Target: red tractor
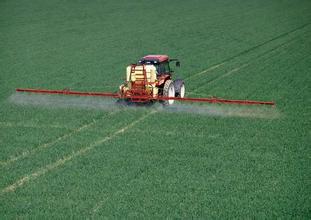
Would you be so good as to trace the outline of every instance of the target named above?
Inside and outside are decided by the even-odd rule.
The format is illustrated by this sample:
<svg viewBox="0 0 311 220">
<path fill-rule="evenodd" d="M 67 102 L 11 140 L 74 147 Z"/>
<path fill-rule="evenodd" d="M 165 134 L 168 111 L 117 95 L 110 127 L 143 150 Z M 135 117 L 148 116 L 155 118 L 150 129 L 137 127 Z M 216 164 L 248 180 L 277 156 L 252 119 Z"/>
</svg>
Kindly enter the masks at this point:
<svg viewBox="0 0 311 220">
<path fill-rule="evenodd" d="M 122 98 L 130 102 L 136 102 L 143 103 L 158 100 L 160 97 L 160 102 L 164 105 L 170 105 L 174 103 L 174 100 L 170 99 L 165 100 L 161 100 L 161 97 L 175 97 L 184 98 L 185 92 L 185 85 L 183 80 L 179 79 L 173 80 L 172 76 L 174 71 L 170 68 L 170 63 L 175 61 L 176 67 L 180 67 L 180 62 L 176 59 L 171 59 L 166 55 L 147 55 L 140 59 L 137 64 L 133 64 L 127 67 L 126 72 L 126 79 L 125 83 L 120 86 L 120 94 Z"/>
<path fill-rule="evenodd" d="M 149 55 L 142 58 L 138 62 L 127 67 L 126 72 L 126 82 L 120 86 L 118 93 L 106 92 L 90 92 L 72 91 L 67 89 L 61 90 L 38 89 L 24 88 L 17 88 L 16 92 L 25 92 L 47 94 L 60 94 L 64 95 L 108 97 L 118 99 L 118 102 L 126 101 L 126 103 L 151 103 L 158 101 L 165 105 L 172 105 L 175 101 L 219 103 L 228 104 L 257 105 L 276 105 L 273 101 L 236 100 L 219 98 L 185 97 L 185 85 L 183 80 L 179 79 L 173 80 L 172 76 L 174 71 L 170 67 L 170 62 L 175 62 L 177 67 L 180 67 L 180 62 L 176 59 L 171 59 L 166 55 Z"/>
</svg>

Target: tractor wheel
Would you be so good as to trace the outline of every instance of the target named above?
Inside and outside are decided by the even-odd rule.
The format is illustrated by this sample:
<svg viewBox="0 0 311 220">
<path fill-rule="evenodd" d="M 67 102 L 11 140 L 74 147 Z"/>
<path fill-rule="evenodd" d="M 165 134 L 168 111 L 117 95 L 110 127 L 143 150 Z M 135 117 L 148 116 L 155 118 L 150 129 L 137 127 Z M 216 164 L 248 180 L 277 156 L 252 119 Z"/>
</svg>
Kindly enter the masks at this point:
<svg viewBox="0 0 311 220">
<path fill-rule="evenodd" d="M 175 97 L 177 97 L 184 98 L 185 94 L 185 85 L 183 80 L 178 79 L 174 81 L 175 91 Z"/>
<path fill-rule="evenodd" d="M 163 90 L 163 97 L 175 97 L 175 89 L 174 84 L 172 80 L 167 80 L 164 85 Z M 174 102 L 174 100 L 165 100 L 161 103 L 165 106 L 172 105 Z"/>
</svg>

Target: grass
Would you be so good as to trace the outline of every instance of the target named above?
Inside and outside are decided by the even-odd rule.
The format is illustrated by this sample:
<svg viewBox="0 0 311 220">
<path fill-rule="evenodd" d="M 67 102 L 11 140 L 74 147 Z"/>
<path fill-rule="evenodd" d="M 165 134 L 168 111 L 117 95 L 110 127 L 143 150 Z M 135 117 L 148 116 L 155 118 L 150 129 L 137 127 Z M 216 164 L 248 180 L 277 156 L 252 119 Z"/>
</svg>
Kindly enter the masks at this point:
<svg viewBox="0 0 311 220">
<path fill-rule="evenodd" d="M 155 4 L 149 1 L 33 1 L 4 1 L 0 3 L 0 184 L 0 217 L 5 218 L 97 218 L 101 217 L 114 218 L 129 217 L 138 218 L 310 218 L 310 92 L 311 6 L 310 2 L 244 0 L 224 1 L 159 1 Z M 177 73 L 185 79 L 189 96 L 213 96 L 238 99 L 273 100 L 277 103 L 275 108 L 214 105 L 179 105 L 170 111 L 160 109 L 156 106 L 151 108 L 116 108 L 99 98 L 74 98 L 70 97 L 15 94 L 14 89 L 20 87 L 60 89 L 67 88 L 84 91 L 115 91 L 124 79 L 125 67 L 143 55 L 152 53 L 167 54 L 182 60 L 182 67 Z"/>
</svg>

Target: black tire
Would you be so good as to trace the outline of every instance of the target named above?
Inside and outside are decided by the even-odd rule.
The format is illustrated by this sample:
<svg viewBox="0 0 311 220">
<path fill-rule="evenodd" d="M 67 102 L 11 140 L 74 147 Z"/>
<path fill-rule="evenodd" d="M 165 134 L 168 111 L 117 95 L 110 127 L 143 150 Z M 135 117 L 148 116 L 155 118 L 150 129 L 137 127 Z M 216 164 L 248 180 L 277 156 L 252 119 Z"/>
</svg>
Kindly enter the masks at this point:
<svg viewBox="0 0 311 220">
<path fill-rule="evenodd" d="M 179 79 L 178 79 L 174 81 L 175 93 L 175 97 L 177 97 L 184 98 L 185 94 L 185 85 L 183 80 Z"/>
<path fill-rule="evenodd" d="M 164 85 L 163 90 L 163 97 L 175 97 L 175 89 L 174 82 L 171 80 L 167 80 Z M 172 105 L 174 102 L 174 100 L 165 100 L 161 103 L 165 106 Z"/>
</svg>

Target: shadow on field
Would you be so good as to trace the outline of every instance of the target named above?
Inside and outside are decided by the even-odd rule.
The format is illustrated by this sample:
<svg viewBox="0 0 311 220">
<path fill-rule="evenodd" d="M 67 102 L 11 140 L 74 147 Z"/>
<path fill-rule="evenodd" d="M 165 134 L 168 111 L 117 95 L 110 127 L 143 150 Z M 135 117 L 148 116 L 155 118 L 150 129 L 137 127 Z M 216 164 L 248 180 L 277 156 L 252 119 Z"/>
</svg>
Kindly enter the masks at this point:
<svg viewBox="0 0 311 220">
<path fill-rule="evenodd" d="M 167 107 L 163 107 L 161 104 L 157 103 L 150 105 L 145 105 L 125 104 L 125 102 L 118 102 L 114 99 L 95 97 L 80 97 L 56 95 L 24 94 L 26 93 L 15 93 L 8 98 L 10 102 L 18 105 L 29 106 L 38 106 L 52 108 L 69 108 L 84 109 L 105 110 L 107 111 L 151 109 L 164 113 L 192 114 L 209 116 L 224 117 L 233 117 L 256 118 L 274 119 L 279 117 L 280 115 L 276 108 L 269 106 L 253 106 L 233 105 L 215 104 L 183 103 L 174 102 L 174 105 Z"/>
</svg>

